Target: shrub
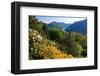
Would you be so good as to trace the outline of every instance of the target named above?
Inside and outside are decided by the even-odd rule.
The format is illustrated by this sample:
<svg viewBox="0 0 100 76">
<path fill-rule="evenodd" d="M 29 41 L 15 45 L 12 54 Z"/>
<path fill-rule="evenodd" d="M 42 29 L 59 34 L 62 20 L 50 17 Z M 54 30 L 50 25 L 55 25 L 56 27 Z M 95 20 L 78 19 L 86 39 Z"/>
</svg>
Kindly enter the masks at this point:
<svg viewBox="0 0 100 76">
<path fill-rule="evenodd" d="M 29 54 L 30 60 L 33 59 L 57 59 L 68 58 L 72 58 L 74 57 L 70 54 L 67 54 L 63 52 L 59 49 L 56 47 L 52 45 L 48 45 L 36 43 L 32 48 L 31 46 L 31 52 Z"/>
<path fill-rule="evenodd" d="M 73 56 L 72 55 L 68 55 L 62 52 L 60 51 L 62 50 L 55 48 L 57 47 L 51 46 L 49 46 L 41 48 L 42 51 L 39 52 L 43 55 L 45 59 L 55 59 L 68 58 L 72 58 Z"/>
<path fill-rule="evenodd" d="M 55 28 L 52 28 L 50 29 L 49 30 L 50 39 L 52 40 L 61 40 L 64 36 L 64 32 L 61 30 Z"/>
</svg>

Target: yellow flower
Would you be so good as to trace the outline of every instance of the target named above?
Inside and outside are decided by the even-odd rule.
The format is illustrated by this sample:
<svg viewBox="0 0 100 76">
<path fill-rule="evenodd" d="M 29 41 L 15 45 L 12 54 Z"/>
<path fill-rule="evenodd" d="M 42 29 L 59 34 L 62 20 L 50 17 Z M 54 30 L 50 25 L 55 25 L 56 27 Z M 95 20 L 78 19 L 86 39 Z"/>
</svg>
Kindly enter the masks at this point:
<svg viewBox="0 0 100 76">
<path fill-rule="evenodd" d="M 42 47 L 40 52 L 42 53 L 40 54 L 44 55 L 45 60 L 46 59 L 50 58 L 49 59 L 53 58 L 51 59 L 56 59 L 69 58 L 73 58 L 73 56 L 72 55 L 68 55 L 60 51 L 62 50 L 58 49 L 54 46 L 44 46 L 46 47 Z"/>
</svg>

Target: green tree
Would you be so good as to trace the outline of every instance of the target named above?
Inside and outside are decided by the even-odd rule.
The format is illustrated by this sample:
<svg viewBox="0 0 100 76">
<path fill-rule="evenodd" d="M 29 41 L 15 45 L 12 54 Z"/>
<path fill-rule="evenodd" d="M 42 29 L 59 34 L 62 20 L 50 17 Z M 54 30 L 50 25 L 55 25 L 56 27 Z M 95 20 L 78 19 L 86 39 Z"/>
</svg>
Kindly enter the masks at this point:
<svg viewBox="0 0 100 76">
<path fill-rule="evenodd" d="M 50 30 L 49 28 L 49 33 L 51 41 L 52 40 L 62 40 L 60 39 L 64 38 L 64 32 L 61 30 L 55 28 L 51 28 Z"/>
<path fill-rule="evenodd" d="M 44 32 L 46 37 L 49 38 L 48 26 L 44 23 L 42 28 Z"/>
<path fill-rule="evenodd" d="M 38 21 L 35 16 L 29 16 L 29 28 L 34 28 L 35 24 L 39 23 L 38 22 Z"/>
<path fill-rule="evenodd" d="M 83 50 L 82 46 L 78 43 L 76 41 L 76 33 L 71 32 L 67 32 L 65 36 L 64 43 L 66 46 L 68 50 L 66 50 L 66 51 L 76 57 L 79 57 L 81 54 L 82 49 Z"/>
</svg>

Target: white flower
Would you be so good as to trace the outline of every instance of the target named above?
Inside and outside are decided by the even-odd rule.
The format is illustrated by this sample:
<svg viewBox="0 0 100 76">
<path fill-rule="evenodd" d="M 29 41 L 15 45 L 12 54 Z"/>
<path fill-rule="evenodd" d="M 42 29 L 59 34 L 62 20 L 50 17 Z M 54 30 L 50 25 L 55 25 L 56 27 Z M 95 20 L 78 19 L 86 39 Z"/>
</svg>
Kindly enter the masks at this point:
<svg viewBox="0 0 100 76">
<path fill-rule="evenodd" d="M 30 49 L 33 50 L 33 48 Z"/>
<path fill-rule="evenodd" d="M 37 43 L 32 43 L 35 45 Z"/>
<path fill-rule="evenodd" d="M 36 37 L 32 37 L 33 41 L 35 38 Z"/>
<path fill-rule="evenodd" d="M 40 42 L 42 40 L 42 36 L 38 35 L 37 37 Z"/>
<path fill-rule="evenodd" d="M 32 32 L 32 29 L 30 27 L 29 31 Z"/>
<path fill-rule="evenodd" d="M 34 36 L 37 34 L 33 33 Z"/>
<path fill-rule="evenodd" d="M 40 42 L 42 39 L 42 37 L 40 37 Z"/>
<path fill-rule="evenodd" d="M 36 36 L 39 38 L 42 36 L 38 35 Z"/>
<path fill-rule="evenodd" d="M 38 33 L 36 32 L 38 31 L 34 30 L 35 33 Z"/>
</svg>

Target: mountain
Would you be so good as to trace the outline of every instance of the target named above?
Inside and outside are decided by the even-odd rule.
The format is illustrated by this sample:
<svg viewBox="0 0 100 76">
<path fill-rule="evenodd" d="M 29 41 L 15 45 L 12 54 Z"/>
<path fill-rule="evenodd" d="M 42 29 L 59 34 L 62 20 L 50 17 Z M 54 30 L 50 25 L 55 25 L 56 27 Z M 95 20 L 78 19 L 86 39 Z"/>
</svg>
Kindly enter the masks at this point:
<svg viewBox="0 0 100 76">
<path fill-rule="evenodd" d="M 87 19 L 83 20 L 80 21 L 76 22 L 75 22 L 65 29 L 64 30 L 64 31 L 71 32 L 79 32 L 83 34 L 86 34 L 87 32 Z"/>
<path fill-rule="evenodd" d="M 48 24 L 48 27 L 51 28 L 56 28 L 64 30 L 66 28 L 71 24 L 67 24 L 63 22 L 52 22 Z"/>
</svg>

